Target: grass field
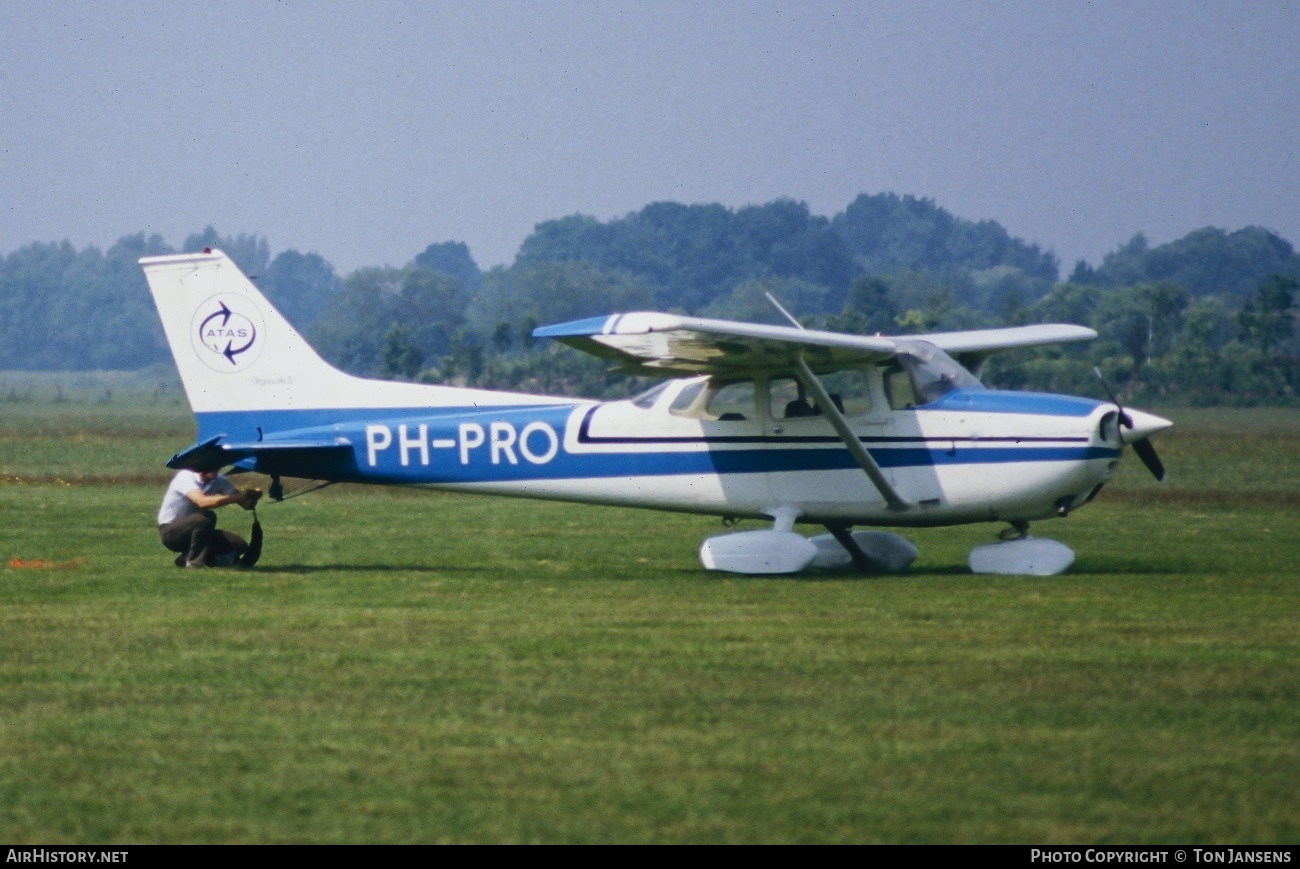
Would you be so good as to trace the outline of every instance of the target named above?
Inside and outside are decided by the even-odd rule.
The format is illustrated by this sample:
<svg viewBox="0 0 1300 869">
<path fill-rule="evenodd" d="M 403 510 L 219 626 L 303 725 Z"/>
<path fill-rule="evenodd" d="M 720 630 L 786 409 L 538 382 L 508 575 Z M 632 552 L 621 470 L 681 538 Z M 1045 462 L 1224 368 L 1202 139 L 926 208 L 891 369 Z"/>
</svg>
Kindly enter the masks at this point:
<svg viewBox="0 0 1300 869">
<path fill-rule="evenodd" d="M 17 843 L 267 842 L 808 842 L 1291 843 L 1300 841 L 1300 614 L 1295 565 L 1300 555 L 1300 411 L 1165 410 L 1178 424 L 1158 441 L 1172 482 L 1157 488 L 1132 457 L 1097 502 L 1064 520 L 1034 526 L 1079 552 L 1070 574 L 1049 578 L 971 576 L 964 568 L 968 548 L 991 538 L 995 525 L 908 532 L 922 556 L 907 576 L 869 579 L 830 575 L 753 579 L 705 573 L 695 558 L 699 541 L 720 527 L 704 517 L 342 486 L 259 509 L 269 539 L 262 565 L 250 573 L 177 571 L 157 542 L 153 516 L 168 474 L 160 465 L 194 433 L 176 388 L 135 377 L 2 375 L 0 387 L 0 556 L 63 566 L 0 569 L 0 840 Z M 230 509 L 223 524 L 246 532 L 248 515 Z"/>
</svg>

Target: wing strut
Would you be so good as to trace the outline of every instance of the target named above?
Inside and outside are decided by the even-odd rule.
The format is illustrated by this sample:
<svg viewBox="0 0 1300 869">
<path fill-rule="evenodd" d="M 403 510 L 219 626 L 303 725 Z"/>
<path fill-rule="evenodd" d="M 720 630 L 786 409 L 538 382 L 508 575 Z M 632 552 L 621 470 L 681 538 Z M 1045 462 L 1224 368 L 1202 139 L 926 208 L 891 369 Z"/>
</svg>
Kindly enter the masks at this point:
<svg viewBox="0 0 1300 869">
<path fill-rule="evenodd" d="M 863 445 L 818 379 L 808 366 L 801 352 L 795 359 L 795 372 L 799 381 L 815 398 L 818 406 L 829 421 L 851 454 L 875 487 L 885 499 L 890 510 L 902 511 L 913 506 L 899 496 L 884 476 L 880 468 Z"/>
</svg>

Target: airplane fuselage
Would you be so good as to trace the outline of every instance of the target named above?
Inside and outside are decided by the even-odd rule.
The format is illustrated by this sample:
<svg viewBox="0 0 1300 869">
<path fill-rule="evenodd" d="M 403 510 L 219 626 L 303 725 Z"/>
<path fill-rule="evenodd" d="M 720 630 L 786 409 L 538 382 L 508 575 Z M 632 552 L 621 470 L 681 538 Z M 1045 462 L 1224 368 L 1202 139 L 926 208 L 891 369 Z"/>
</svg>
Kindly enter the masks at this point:
<svg viewBox="0 0 1300 869">
<path fill-rule="evenodd" d="M 909 506 L 892 510 L 845 449 L 826 418 L 779 418 L 761 401 L 740 419 L 712 419 L 673 410 L 674 401 L 698 380 L 672 381 L 653 398 L 600 403 L 556 399 L 554 404 L 476 408 L 274 411 L 251 414 L 200 414 L 200 437 L 222 434 L 239 439 L 249 424 L 271 433 L 263 441 L 328 440 L 345 447 L 328 456 L 259 455 L 250 467 L 267 474 L 353 482 L 424 486 L 452 490 L 755 518 L 770 514 L 773 506 L 794 507 L 805 522 L 916 526 L 991 521 L 1026 521 L 1060 515 L 1085 502 L 1109 477 L 1120 455 L 1120 445 L 1101 423 L 1114 406 L 1086 399 L 985 390 L 952 392 L 927 406 L 866 412 L 849 418 L 856 434 Z"/>
</svg>

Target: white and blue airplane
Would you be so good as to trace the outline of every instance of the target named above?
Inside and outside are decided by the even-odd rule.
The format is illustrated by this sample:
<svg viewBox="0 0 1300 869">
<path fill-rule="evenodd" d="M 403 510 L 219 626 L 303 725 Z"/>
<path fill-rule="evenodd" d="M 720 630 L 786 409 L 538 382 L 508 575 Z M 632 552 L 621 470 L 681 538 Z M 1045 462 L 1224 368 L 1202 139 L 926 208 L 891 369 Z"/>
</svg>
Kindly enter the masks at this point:
<svg viewBox="0 0 1300 869">
<path fill-rule="evenodd" d="M 1127 444 L 1160 480 L 1165 472 L 1148 439 L 1172 423 L 1154 415 L 1091 399 L 987 389 L 977 377 L 986 358 L 1000 350 L 1090 340 L 1097 333 L 1075 325 L 1049 325 L 904 336 L 862 336 L 653 313 L 628 313 L 538 328 L 534 333 L 614 361 L 619 370 L 666 379 L 633 399 L 608 402 L 356 378 L 328 365 L 223 252 L 207 251 L 140 260 L 197 422 L 197 442 L 168 461 L 169 468 L 218 465 L 269 475 L 276 498 L 282 476 L 325 481 L 421 486 L 464 492 L 637 507 L 771 521 L 772 528 L 710 536 L 699 550 L 705 568 L 748 574 L 791 573 L 813 566 L 891 573 L 909 567 L 917 551 L 903 536 L 853 527 L 916 527 L 1004 521 L 1002 540 L 972 549 L 969 566 L 980 573 L 1053 574 L 1068 568 L 1074 555 L 1064 544 L 1028 535 L 1029 522 L 1067 515 L 1092 499 L 1112 475 Z M 796 523 L 823 526 L 829 533 L 810 538 L 794 531 Z"/>
</svg>

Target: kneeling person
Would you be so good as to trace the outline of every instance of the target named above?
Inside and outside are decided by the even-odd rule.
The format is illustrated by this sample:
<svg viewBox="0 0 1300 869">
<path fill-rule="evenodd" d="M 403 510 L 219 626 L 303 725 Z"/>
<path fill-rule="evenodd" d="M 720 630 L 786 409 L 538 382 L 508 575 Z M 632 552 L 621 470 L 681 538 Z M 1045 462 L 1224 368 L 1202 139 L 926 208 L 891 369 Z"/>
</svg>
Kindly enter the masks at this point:
<svg viewBox="0 0 1300 869">
<path fill-rule="evenodd" d="M 262 494 L 260 489 L 239 490 L 214 468 L 180 470 L 172 480 L 163 499 L 158 515 L 159 532 L 163 544 L 168 550 L 178 553 L 176 565 L 189 567 L 236 566 L 251 567 L 261 554 L 261 527 L 254 520 L 251 544 L 232 532 L 217 530 L 216 508 L 236 503 L 248 511 L 254 507 Z"/>
</svg>

